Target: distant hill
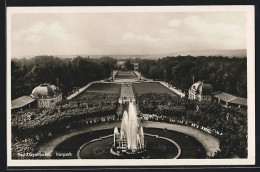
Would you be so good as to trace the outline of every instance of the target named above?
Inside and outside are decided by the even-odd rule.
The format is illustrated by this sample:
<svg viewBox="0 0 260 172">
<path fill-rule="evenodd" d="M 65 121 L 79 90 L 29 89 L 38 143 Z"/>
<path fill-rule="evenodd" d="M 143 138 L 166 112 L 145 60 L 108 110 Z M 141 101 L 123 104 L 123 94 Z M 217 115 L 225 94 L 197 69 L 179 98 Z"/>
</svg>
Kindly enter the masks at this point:
<svg viewBox="0 0 260 172">
<path fill-rule="evenodd" d="M 108 56 L 119 59 L 137 58 L 148 59 L 155 59 L 162 58 L 168 56 L 188 56 L 186 55 L 195 56 L 226 56 L 232 58 L 230 57 L 246 58 L 247 54 L 246 49 L 227 50 L 215 50 L 211 49 L 213 50 L 198 50 L 180 51 L 170 53 L 156 54 L 151 54 L 133 55 L 106 55 Z M 92 56 L 90 55 L 91 58 L 95 58 L 101 56 Z"/>
<path fill-rule="evenodd" d="M 94 58 L 98 58 L 106 56 L 112 57 L 116 59 L 121 59 L 136 58 L 151 59 L 155 59 L 162 58 L 168 56 L 188 56 L 186 55 L 195 56 L 226 56 L 232 58 L 230 57 L 246 58 L 247 54 L 246 49 L 225 50 L 224 50 L 211 49 L 207 50 L 194 50 L 182 51 L 178 51 L 170 53 L 149 54 L 123 55 L 103 54 L 105 55 L 95 55 L 79 54 L 79 56 L 86 57 Z M 78 56 L 76 55 L 54 55 L 52 56 L 63 58 L 73 58 Z M 30 58 L 35 56 L 17 56 L 15 57 L 11 57 L 14 58 Z"/>
<path fill-rule="evenodd" d="M 227 50 L 215 50 L 211 49 L 213 50 L 197 50 L 183 51 L 172 53 L 171 56 L 185 55 L 198 56 L 223 56 L 232 57 L 245 58 L 247 55 L 246 49 Z"/>
</svg>

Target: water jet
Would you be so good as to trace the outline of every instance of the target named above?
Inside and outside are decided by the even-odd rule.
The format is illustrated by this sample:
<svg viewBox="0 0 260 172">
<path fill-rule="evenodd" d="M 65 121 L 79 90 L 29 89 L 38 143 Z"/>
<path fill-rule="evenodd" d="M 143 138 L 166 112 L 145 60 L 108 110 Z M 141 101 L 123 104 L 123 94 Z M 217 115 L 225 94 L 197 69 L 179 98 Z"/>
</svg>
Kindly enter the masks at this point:
<svg viewBox="0 0 260 172">
<path fill-rule="evenodd" d="M 128 113 L 125 109 L 122 120 L 121 125 L 120 134 L 117 127 L 114 128 L 114 141 L 111 149 L 110 150 L 111 155 L 113 155 L 119 157 L 143 155 L 146 151 L 145 147 L 144 138 L 143 128 L 138 122 L 137 117 L 137 113 L 136 104 L 130 100 L 128 108 Z"/>
</svg>

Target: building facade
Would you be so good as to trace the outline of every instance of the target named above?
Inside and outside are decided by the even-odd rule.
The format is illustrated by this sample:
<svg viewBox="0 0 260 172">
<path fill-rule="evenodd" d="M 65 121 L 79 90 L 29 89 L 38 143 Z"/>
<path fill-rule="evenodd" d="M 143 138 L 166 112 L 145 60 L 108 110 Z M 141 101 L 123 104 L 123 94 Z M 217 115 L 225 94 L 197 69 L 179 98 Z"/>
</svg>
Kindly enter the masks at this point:
<svg viewBox="0 0 260 172">
<path fill-rule="evenodd" d="M 138 70 L 139 68 L 139 63 L 134 63 L 134 70 Z"/>
<path fill-rule="evenodd" d="M 206 100 L 211 101 L 212 97 L 213 90 L 213 86 L 210 84 L 203 84 L 205 83 L 200 81 L 195 83 L 190 87 L 190 88 L 188 92 L 189 92 L 188 98 L 191 99 L 196 99 L 200 101 L 202 100 Z"/>
</svg>

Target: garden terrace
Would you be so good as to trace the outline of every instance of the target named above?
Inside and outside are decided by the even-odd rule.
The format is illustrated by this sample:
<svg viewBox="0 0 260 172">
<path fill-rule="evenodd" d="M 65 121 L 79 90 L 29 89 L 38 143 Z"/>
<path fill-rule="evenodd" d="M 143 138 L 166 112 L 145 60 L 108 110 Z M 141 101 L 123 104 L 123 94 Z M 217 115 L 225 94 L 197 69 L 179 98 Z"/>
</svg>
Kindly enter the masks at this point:
<svg viewBox="0 0 260 172">
<path fill-rule="evenodd" d="M 134 93 L 138 94 L 138 95 L 150 93 L 163 93 L 161 94 L 165 93 L 170 94 L 172 96 L 177 96 L 176 94 L 168 89 L 164 86 L 157 82 L 145 82 L 143 83 L 134 83 L 133 86 Z"/>
</svg>

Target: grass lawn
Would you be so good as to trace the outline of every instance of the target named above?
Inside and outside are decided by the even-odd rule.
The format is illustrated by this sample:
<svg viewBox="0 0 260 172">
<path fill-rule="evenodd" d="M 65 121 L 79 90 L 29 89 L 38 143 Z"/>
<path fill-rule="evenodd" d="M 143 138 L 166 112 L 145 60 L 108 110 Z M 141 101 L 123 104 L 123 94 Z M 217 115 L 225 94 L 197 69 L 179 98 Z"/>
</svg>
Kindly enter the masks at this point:
<svg viewBox="0 0 260 172">
<path fill-rule="evenodd" d="M 168 89 L 164 86 L 159 83 L 155 82 L 150 82 L 148 83 L 134 83 L 133 86 L 134 93 L 136 93 L 140 95 L 142 94 L 153 93 L 165 93 L 169 94 L 173 96 L 177 96 L 176 94 Z"/>
<path fill-rule="evenodd" d="M 108 83 L 95 83 L 93 84 L 84 91 L 88 93 L 94 92 L 92 93 L 107 93 L 118 94 L 119 96 L 120 92 L 121 86 L 120 84 Z"/>
<path fill-rule="evenodd" d="M 137 77 L 133 71 L 120 71 L 116 74 L 115 79 L 133 79 L 137 78 Z"/>
</svg>

